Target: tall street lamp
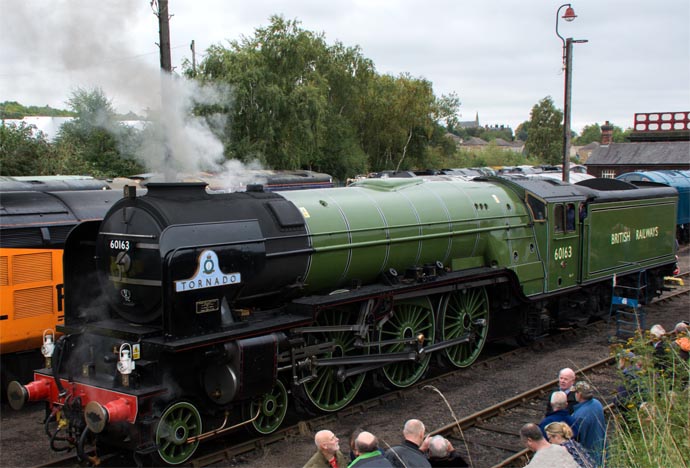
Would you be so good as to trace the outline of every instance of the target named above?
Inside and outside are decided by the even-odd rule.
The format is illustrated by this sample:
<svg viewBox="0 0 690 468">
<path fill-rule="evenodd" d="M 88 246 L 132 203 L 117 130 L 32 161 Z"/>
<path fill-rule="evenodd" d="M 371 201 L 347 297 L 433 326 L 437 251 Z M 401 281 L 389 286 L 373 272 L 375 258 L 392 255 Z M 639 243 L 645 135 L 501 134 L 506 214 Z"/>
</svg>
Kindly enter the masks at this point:
<svg viewBox="0 0 690 468">
<path fill-rule="evenodd" d="M 589 41 L 585 40 L 575 40 L 571 38 L 564 39 L 558 32 L 559 20 L 559 16 L 562 9 L 566 7 L 565 14 L 561 17 L 566 21 L 571 22 L 577 17 L 570 3 L 559 6 L 556 15 L 556 33 L 563 43 L 563 57 L 562 57 L 565 76 L 564 105 L 564 123 L 563 146 L 563 158 L 562 179 L 565 183 L 569 181 L 569 154 L 571 135 L 570 124 L 571 126 L 571 113 L 570 109 L 572 77 L 572 47 L 574 43 L 585 43 Z"/>
</svg>

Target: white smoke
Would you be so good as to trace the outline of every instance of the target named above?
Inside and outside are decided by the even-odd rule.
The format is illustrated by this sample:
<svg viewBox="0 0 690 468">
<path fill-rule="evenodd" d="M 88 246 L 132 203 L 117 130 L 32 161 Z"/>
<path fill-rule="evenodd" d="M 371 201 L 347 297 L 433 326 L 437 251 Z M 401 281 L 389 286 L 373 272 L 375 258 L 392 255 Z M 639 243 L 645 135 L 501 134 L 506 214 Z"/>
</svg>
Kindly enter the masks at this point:
<svg viewBox="0 0 690 468">
<path fill-rule="evenodd" d="M 51 99 L 57 89 L 86 90 L 100 88 L 120 113 L 130 111 L 147 114 L 143 132 L 144 142 L 133 152 L 148 171 L 162 175 L 156 178 L 170 181 L 202 171 L 212 172 L 216 178 L 251 183 L 252 177 L 247 171 L 258 168 L 256 162 L 248 167 L 238 161 L 226 162 L 220 135 L 224 135 L 226 122 L 224 115 L 198 117 L 192 112 L 196 105 L 213 104 L 229 109 L 232 104 L 232 90 L 226 86 L 205 86 L 179 76 L 162 73 L 158 65 L 158 54 L 142 53 L 141 47 L 130 43 L 131 30 L 144 27 L 151 30 L 150 45 L 159 42 L 157 20 L 147 0 L 120 0 L 112 2 L 94 2 L 90 0 L 56 0 L 49 2 L 34 0 L 1 0 L 0 28 L 4 33 L 1 54 L 13 54 L 31 57 L 31 69 L 13 69 L 12 87 L 31 85 L 30 93 L 38 101 L 21 103 L 27 105 L 42 105 L 47 102 L 52 106 L 64 108 L 66 103 L 55 105 Z M 172 44 L 175 36 L 175 4 L 170 3 L 170 31 Z M 103 125 L 117 135 L 117 127 Z M 230 175 L 217 175 L 232 170 Z"/>
<path fill-rule="evenodd" d="M 223 146 L 219 138 L 224 130 L 226 120 L 224 114 L 216 114 L 208 118 L 193 115 L 193 108 L 198 105 L 229 104 L 230 88 L 225 86 L 204 86 L 192 81 L 161 72 L 161 80 L 163 92 L 161 105 L 149 113 L 150 124 L 144 132 L 145 137 L 142 145 L 137 152 L 139 159 L 150 171 L 162 174 L 167 181 L 175 180 L 181 174 L 190 174 L 202 171 L 219 172 L 224 161 Z"/>
</svg>

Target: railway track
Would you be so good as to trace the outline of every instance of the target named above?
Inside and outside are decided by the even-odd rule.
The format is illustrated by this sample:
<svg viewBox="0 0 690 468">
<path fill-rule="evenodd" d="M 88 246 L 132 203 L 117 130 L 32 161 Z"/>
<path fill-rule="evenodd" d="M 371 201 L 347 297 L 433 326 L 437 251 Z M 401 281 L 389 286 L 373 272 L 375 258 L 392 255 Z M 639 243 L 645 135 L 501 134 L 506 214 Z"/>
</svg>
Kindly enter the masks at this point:
<svg viewBox="0 0 690 468">
<path fill-rule="evenodd" d="M 555 379 L 473 414 L 430 432 L 431 436 L 439 434 L 451 440 L 455 448 L 465 447 L 466 456 L 473 466 L 491 466 L 495 467 L 524 466 L 528 460 L 529 451 L 521 446 L 519 430 L 524 423 L 538 421 L 544 417 L 545 409 L 544 403 L 547 397 L 558 385 L 559 380 Z M 596 388 L 601 388 L 597 382 L 602 382 L 602 374 L 615 381 L 616 371 L 612 367 L 615 358 L 609 357 L 577 370 L 578 380 L 584 379 L 593 382 Z M 469 457 L 476 452 L 473 448 L 480 445 L 484 447 L 480 459 Z"/>
<path fill-rule="evenodd" d="M 473 460 L 474 466 L 524 466 L 528 452 L 520 446 L 518 431 L 524 422 L 540 420 L 544 415 L 546 395 L 557 386 L 557 379 L 540 385 L 509 399 L 456 421 L 446 426 L 434 429 L 430 434 L 441 434 L 450 439 L 456 449 L 472 444 L 483 447 L 481 452 L 495 452 L 491 460 Z M 444 380 L 450 380 L 463 369 L 457 369 L 429 378 L 411 387 L 382 394 L 352 404 L 336 413 L 331 413 L 291 424 L 271 434 L 257 438 L 233 437 L 234 442 L 228 446 L 223 439 L 213 440 L 199 448 L 196 456 L 184 465 L 196 468 L 214 466 L 226 466 L 238 458 L 254 452 L 262 452 L 268 447 L 277 443 L 311 436 L 317 428 L 327 427 L 337 420 L 404 398 L 412 392 L 428 391 Z M 598 321 L 584 327 L 567 329 L 538 341 L 527 347 L 516 348 L 478 361 L 473 365 L 491 367 L 499 364 L 509 356 L 522 353 L 527 354 L 537 348 L 543 349 L 573 335 L 589 333 L 595 328 L 610 327 L 606 321 Z M 121 457 L 114 455 L 96 457 L 91 453 L 91 459 L 80 463 L 75 456 L 65 457 L 40 466 L 44 467 L 93 466 L 123 466 Z M 611 365 L 613 358 L 607 358 L 577 370 L 598 387 L 598 376 L 611 379 L 615 376 L 615 370 Z M 655 300 L 653 304 L 662 304 L 674 300 L 690 291 L 687 279 L 690 272 L 679 275 L 685 278 L 686 285 Z M 462 451 L 467 455 L 476 451 L 472 449 Z M 511 416 L 515 421 L 512 427 L 509 423 Z"/>
</svg>

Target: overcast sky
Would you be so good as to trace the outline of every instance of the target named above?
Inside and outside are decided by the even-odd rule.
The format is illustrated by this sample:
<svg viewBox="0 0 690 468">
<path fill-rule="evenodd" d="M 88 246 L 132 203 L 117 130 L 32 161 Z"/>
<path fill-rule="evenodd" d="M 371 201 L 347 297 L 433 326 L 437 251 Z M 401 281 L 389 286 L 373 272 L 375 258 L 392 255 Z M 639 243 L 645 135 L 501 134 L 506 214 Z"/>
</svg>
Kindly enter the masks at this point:
<svg viewBox="0 0 690 468">
<path fill-rule="evenodd" d="M 252 36 L 256 28 L 267 26 L 271 15 L 280 14 L 287 19 L 298 19 L 304 29 L 324 33 L 329 44 L 339 41 L 348 46 L 360 46 L 364 56 L 372 60 L 378 72 L 396 75 L 406 73 L 432 81 L 436 96 L 455 92 L 461 100 L 461 120 L 472 120 L 478 112 L 481 125 L 517 125 L 528 119 L 532 106 L 549 95 L 560 110 L 563 106 L 562 44 L 555 32 L 556 12 L 561 3 L 542 0 L 283 0 L 169 0 L 173 65 L 179 68 L 183 58 L 191 59 L 190 42 L 195 39 L 198 61 L 209 45 Z M 100 86 L 119 112 L 138 111 L 155 106 L 159 96 L 158 24 L 148 0 L 0 0 L 0 100 L 63 108 L 74 88 Z M 578 17 L 571 23 L 559 20 L 561 35 L 590 41 L 573 47 L 572 126 L 578 133 L 584 125 L 609 121 L 623 128 L 632 127 L 635 112 L 690 111 L 690 0 L 575 0 L 572 4 Z"/>
</svg>

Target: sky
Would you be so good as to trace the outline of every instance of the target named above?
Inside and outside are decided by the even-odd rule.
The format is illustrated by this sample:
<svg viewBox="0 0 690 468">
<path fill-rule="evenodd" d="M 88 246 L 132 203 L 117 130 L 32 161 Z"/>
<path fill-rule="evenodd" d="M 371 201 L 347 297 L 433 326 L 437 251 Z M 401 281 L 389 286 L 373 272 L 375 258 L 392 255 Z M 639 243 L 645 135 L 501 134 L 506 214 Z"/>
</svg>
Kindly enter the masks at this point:
<svg viewBox="0 0 690 468">
<path fill-rule="evenodd" d="M 283 0 L 169 0 L 172 64 L 180 72 L 183 59 L 191 60 L 190 42 L 194 39 L 199 62 L 208 46 L 252 36 L 257 28 L 268 26 L 272 14 L 301 22 L 301 28 L 323 34 L 328 45 L 338 41 L 348 47 L 360 46 L 362 54 L 373 61 L 378 73 L 396 75 L 404 73 L 431 81 L 436 96 L 454 93 L 460 98 L 460 120 L 473 120 L 478 113 L 480 125 L 507 125 L 514 128 L 530 118 L 531 107 L 549 95 L 560 110 L 564 108 L 564 76 L 562 64 L 562 43 L 556 34 L 556 13 L 561 3 L 542 0 Z M 0 0 L 0 101 L 17 101 L 21 104 L 67 108 L 66 102 L 76 88 L 100 87 L 119 112 L 141 112 L 160 103 L 158 23 L 149 0 Z M 579 133 L 585 125 L 608 121 L 624 129 L 632 126 L 634 113 L 690 111 L 690 0 L 575 0 L 571 3 L 578 17 L 573 22 L 557 21 L 560 35 L 589 41 L 573 45 L 571 127 Z"/>
</svg>

